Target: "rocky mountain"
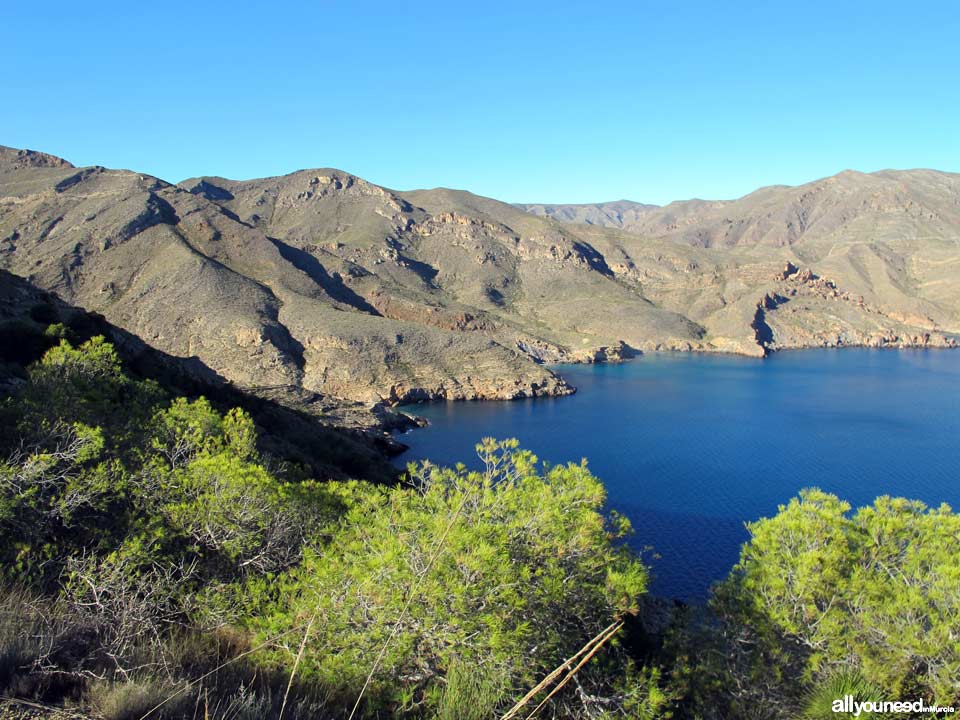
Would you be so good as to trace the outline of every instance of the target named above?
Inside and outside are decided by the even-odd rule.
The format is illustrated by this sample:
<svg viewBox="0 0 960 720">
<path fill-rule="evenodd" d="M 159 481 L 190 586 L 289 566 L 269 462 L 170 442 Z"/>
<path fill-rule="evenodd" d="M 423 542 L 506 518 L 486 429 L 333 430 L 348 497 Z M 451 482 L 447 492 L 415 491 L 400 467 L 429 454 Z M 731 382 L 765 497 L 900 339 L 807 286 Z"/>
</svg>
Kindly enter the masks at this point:
<svg viewBox="0 0 960 720">
<path fill-rule="evenodd" d="M 564 382 L 523 353 L 484 334 L 458 331 L 457 324 L 472 321 L 452 310 L 448 320 L 430 324 L 389 317 L 351 291 L 339 272 L 365 274 L 360 265 L 332 263 L 321 253 L 316 257 L 266 233 L 255 223 L 242 222 L 231 211 L 202 195 L 145 175 L 99 167 L 79 168 L 37 152 L 0 151 L 0 257 L 3 267 L 72 304 L 94 311 L 165 353 L 195 359 L 205 375 L 253 390 L 303 388 L 336 398 L 370 404 L 420 398 L 502 398 L 570 392 Z M 356 180 L 345 181 L 365 200 L 367 190 L 390 203 L 385 192 Z M 332 213 L 333 222 L 354 200 L 347 187 Z M 276 212 L 289 200 L 296 209 L 309 199 L 279 194 Z M 287 183 L 291 189 L 299 178 L 292 176 Z"/>
<path fill-rule="evenodd" d="M 910 233 L 936 237 L 955 235 L 960 221 L 960 175 L 931 170 L 883 171 L 869 174 L 848 170 L 836 175 L 798 186 L 767 186 L 736 200 L 722 201 L 691 200 L 674 202 L 662 207 L 623 200 L 589 205 L 559 205 L 525 204 L 517 206 L 528 212 L 569 223 L 581 223 L 625 230 L 642 236 L 665 237 L 698 247 L 727 247 L 746 244 L 758 244 L 776 247 L 814 240 L 844 243 L 857 240 L 899 239 Z"/>
<path fill-rule="evenodd" d="M 285 176 L 244 181 L 205 176 L 174 185 L 144 174 L 98 167 L 78 168 L 44 153 L 0 149 L 0 266 L 74 305 L 93 311 L 162 352 L 183 359 L 209 382 L 227 382 L 251 392 L 284 396 L 307 392 L 322 398 L 330 418 L 360 405 L 382 418 L 381 406 L 419 399 L 508 398 L 569 393 L 572 389 L 543 362 L 609 360 L 657 349 L 721 351 L 758 355 L 781 348 L 847 345 L 954 345 L 960 328 L 960 286 L 955 282 L 960 261 L 960 176 L 924 171 L 840 175 L 796 188 L 766 188 L 733 202 L 689 201 L 658 208 L 628 204 L 568 214 L 519 207 L 454 190 L 392 191 L 335 169 L 302 170 Z M 555 218 L 595 218 L 594 211 L 620 218 L 614 228 L 602 222 L 561 222 Z"/>
<path fill-rule="evenodd" d="M 578 231 L 609 257 L 620 254 L 629 261 L 618 267 L 623 277 L 633 277 L 660 307 L 677 309 L 706 328 L 712 345 L 721 346 L 738 336 L 745 320 L 756 330 L 755 343 L 765 350 L 796 347 L 847 345 L 955 345 L 960 307 L 960 286 L 955 282 L 960 264 L 960 175 L 929 170 L 866 172 L 848 171 L 797 187 L 772 186 L 732 201 L 685 201 L 646 211 L 624 226 L 631 236 L 581 224 Z M 680 247 L 689 248 L 686 280 L 654 273 L 651 266 L 662 257 L 665 246 L 676 256 Z M 752 301 L 759 291 L 762 297 L 756 305 Z"/>
</svg>

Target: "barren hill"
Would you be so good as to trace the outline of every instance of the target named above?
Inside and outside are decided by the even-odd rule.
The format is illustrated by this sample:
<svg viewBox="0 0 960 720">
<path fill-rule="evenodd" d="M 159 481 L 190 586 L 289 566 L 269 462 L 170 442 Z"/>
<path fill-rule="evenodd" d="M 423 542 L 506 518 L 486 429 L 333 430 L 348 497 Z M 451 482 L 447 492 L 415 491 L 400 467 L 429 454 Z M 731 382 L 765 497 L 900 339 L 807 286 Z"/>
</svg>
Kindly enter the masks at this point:
<svg viewBox="0 0 960 720">
<path fill-rule="evenodd" d="M 301 387 L 348 400 L 370 402 L 428 397 L 511 397 L 568 391 L 564 383 L 527 356 L 484 335 L 389 318 L 355 299 L 332 266 L 330 273 L 310 254 L 297 255 L 292 248 L 203 197 L 149 176 L 98 167 L 80 169 L 8 149 L 0 153 L 0 257 L 2 266 L 69 302 L 99 313 L 162 351 L 185 358 L 195 357 L 222 378 L 247 388 Z"/>
<path fill-rule="evenodd" d="M 452 189 L 395 192 L 334 169 L 303 170 L 286 176 L 244 181 L 205 176 L 176 185 L 130 171 L 75 167 L 49 155 L 3 148 L 0 152 L 0 265 L 73 304 L 95 312 L 169 355 L 199 360 L 206 373 L 258 392 L 313 392 L 337 402 L 375 404 L 427 398 L 506 398 L 570 392 L 570 388 L 541 362 L 615 359 L 639 351 L 661 349 L 727 351 L 758 355 L 780 348 L 864 344 L 882 346 L 955 344 L 960 324 L 960 176 L 930 171 L 843 174 L 799 187 L 765 188 L 734 202 L 677 202 L 662 208 L 623 204 L 616 219 L 600 222 L 596 213 L 614 212 L 604 205 L 587 212 L 536 212 Z"/>
<path fill-rule="evenodd" d="M 665 237 L 700 247 L 725 247 L 748 244 L 780 246 L 816 241 L 847 243 L 851 241 L 898 239 L 908 236 L 925 237 L 956 237 L 960 224 L 960 175 L 932 170 L 891 170 L 869 173 L 847 170 L 836 175 L 798 186 L 767 186 L 736 200 L 720 201 L 693 200 L 673 202 L 663 207 L 623 201 L 585 205 L 557 205 L 527 204 L 517 206 L 528 212 L 570 223 L 581 223 L 625 230 L 642 236 Z"/>
</svg>

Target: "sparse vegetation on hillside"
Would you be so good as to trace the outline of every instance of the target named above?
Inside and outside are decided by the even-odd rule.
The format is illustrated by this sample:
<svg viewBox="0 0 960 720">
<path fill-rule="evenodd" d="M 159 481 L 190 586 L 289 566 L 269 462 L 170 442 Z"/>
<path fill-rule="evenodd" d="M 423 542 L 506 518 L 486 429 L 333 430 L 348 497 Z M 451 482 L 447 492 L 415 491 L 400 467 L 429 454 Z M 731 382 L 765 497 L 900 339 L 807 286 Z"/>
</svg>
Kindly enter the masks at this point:
<svg viewBox="0 0 960 720">
<path fill-rule="evenodd" d="M 960 340 L 956 282 L 959 176 L 931 171 L 846 173 L 795 188 L 766 188 L 733 202 L 690 201 L 630 214 L 637 222 L 625 228 L 558 222 L 495 200 L 456 190 L 392 191 L 337 169 L 317 169 L 243 182 L 208 176 L 173 185 L 148 175 L 99 167 L 77 168 L 52 156 L 0 147 L 0 266 L 95 313 L 212 379 L 288 399 L 318 393 L 327 409 L 370 425 L 388 426 L 384 405 L 427 399 L 495 399 L 567 394 L 572 390 L 545 362 L 614 360 L 655 349 L 735 352 L 756 356 L 783 348 L 851 346 L 956 346 Z"/>
</svg>

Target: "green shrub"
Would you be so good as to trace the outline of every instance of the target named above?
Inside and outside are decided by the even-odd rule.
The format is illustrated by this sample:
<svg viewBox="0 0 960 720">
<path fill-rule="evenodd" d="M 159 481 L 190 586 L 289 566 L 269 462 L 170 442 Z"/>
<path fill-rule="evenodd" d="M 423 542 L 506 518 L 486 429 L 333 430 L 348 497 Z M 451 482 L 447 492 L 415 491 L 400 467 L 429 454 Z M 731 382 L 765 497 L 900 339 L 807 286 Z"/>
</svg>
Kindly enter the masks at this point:
<svg viewBox="0 0 960 720">
<path fill-rule="evenodd" d="M 485 668 L 481 665 L 469 666 L 460 661 L 455 661 L 447 671 L 443 688 L 437 705 L 436 720 L 487 720 L 495 716 L 497 707 L 502 703 L 503 686 L 497 679 L 490 678 Z"/>
<path fill-rule="evenodd" d="M 300 672 L 343 696 L 356 696 L 383 645 L 387 646 L 370 691 L 374 701 L 403 707 L 420 701 L 434 707 L 441 696 L 438 684 L 454 667 L 483 668 L 483 683 L 496 683 L 498 696 L 506 700 L 532 685 L 617 616 L 635 611 L 647 579 L 645 568 L 619 541 L 630 527 L 622 518 L 604 516 L 605 490 L 583 463 L 541 468 L 531 453 L 517 450 L 516 440 L 499 444 L 489 439 L 477 448 L 487 467 L 485 472 L 438 468 L 428 464 L 410 467 L 411 488 L 380 488 L 353 482 L 334 487 L 350 508 L 327 545 L 306 555 L 303 564 L 281 583 L 280 602 L 261 624 L 261 632 L 269 636 L 315 619 Z M 290 668 L 299 640 L 295 632 L 282 640 L 283 649 L 272 652 L 273 661 Z M 457 694 L 474 692 L 461 684 Z"/>
<path fill-rule="evenodd" d="M 921 502 L 885 496 L 850 515 L 850 505 L 820 490 L 805 490 L 774 517 L 749 524 L 750 538 L 731 577 L 718 590 L 716 608 L 730 624 L 749 629 L 758 659 L 763 658 L 765 675 L 782 674 L 785 695 L 794 694 L 840 673 L 853 673 L 894 699 L 920 696 L 948 705 L 960 703 L 960 635 L 957 622 L 960 611 L 960 518 L 947 506 L 928 508 Z"/>
<path fill-rule="evenodd" d="M 835 701 L 850 696 L 857 702 L 873 702 L 889 699 L 882 689 L 868 682 L 856 671 L 838 671 L 818 682 L 804 695 L 798 720 L 834 720 L 838 715 L 833 709 Z M 866 711 L 858 716 L 866 720 L 879 720 L 887 715 Z"/>
<path fill-rule="evenodd" d="M 300 561 L 304 544 L 335 516 L 339 508 L 322 485 L 312 481 L 282 482 L 272 475 L 257 453 L 255 428 L 249 414 L 235 409 L 222 415 L 203 398 L 168 400 L 154 383 L 132 380 L 123 371 L 114 348 L 98 336 L 76 349 L 64 340 L 29 369 L 29 382 L 19 396 L 4 403 L 3 418 L 13 418 L 14 432 L 1 436 L 0 459 L 0 578 L 62 599 L 73 624 L 69 666 L 55 666 L 65 672 L 122 672 L 135 665 L 161 663 L 165 635 L 183 624 L 215 628 L 236 620 L 248 582 L 289 568 Z"/>
</svg>

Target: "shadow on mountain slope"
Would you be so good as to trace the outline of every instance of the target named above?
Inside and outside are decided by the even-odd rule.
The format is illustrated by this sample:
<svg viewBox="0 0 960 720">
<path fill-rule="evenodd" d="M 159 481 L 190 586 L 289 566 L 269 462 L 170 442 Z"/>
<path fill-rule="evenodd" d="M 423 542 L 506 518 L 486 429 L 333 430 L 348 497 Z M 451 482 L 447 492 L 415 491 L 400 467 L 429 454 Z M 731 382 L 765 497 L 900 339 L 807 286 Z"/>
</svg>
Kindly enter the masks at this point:
<svg viewBox="0 0 960 720">
<path fill-rule="evenodd" d="M 306 391 L 285 398 L 287 402 L 253 394 L 231 384 L 197 358 L 179 358 L 155 349 L 136 336 L 107 322 L 102 316 L 69 305 L 17 275 L 0 269 L 0 394 L 14 393 L 26 375 L 25 368 L 59 340 L 44 335 L 48 326 L 61 322 L 74 342 L 82 342 L 96 335 L 103 335 L 114 344 L 129 372 L 136 376 L 153 379 L 172 395 L 192 397 L 204 395 L 221 408 L 242 407 L 252 415 L 261 433 L 262 450 L 276 457 L 305 465 L 316 478 L 361 478 L 379 482 L 393 482 L 398 474 L 387 458 L 403 447 L 385 436 L 329 426 L 323 423 L 324 397 Z"/>
</svg>

